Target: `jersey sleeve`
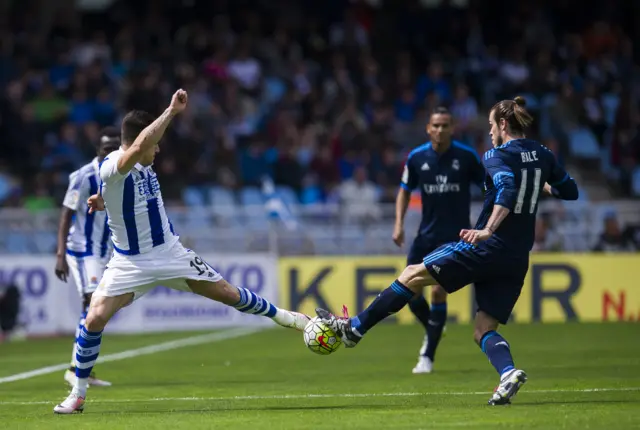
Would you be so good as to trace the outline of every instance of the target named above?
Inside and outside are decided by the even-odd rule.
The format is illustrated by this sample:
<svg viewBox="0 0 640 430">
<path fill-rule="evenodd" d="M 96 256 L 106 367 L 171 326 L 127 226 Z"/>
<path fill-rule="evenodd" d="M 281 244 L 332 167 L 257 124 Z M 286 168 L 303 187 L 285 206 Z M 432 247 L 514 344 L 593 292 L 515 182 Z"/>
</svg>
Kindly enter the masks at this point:
<svg viewBox="0 0 640 430">
<path fill-rule="evenodd" d="M 517 191 L 514 174 L 511 169 L 497 153 L 490 151 L 485 157 L 484 162 L 484 166 L 488 175 L 490 176 L 496 190 L 496 195 L 494 204 L 502 206 L 510 210 L 514 209 L 517 198 Z"/>
<path fill-rule="evenodd" d="M 551 168 L 548 182 L 551 188 L 552 195 L 558 199 L 567 200 L 576 200 L 579 195 L 577 184 L 575 181 L 558 162 L 555 156 L 551 151 L 547 149 L 547 156 L 550 158 Z"/>
<path fill-rule="evenodd" d="M 78 210 L 86 192 L 88 185 L 85 177 L 78 172 L 73 172 L 69 177 L 69 185 L 64 198 L 63 202 L 63 206 L 68 208 L 74 211 Z"/>
<path fill-rule="evenodd" d="M 412 167 L 411 159 L 409 158 L 406 162 L 404 167 L 400 186 L 404 189 L 408 191 L 412 191 L 417 187 L 418 183 L 418 176 L 415 171 Z"/>
<path fill-rule="evenodd" d="M 116 153 L 109 154 L 102 162 L 100 166 L 100 177 L 101 181 L 105 183 L 116 182 L 123 179 L 128 175 L 124 175 L 119 172 L 117 167 L 119 158 L 121 157 L 122 153 L 118 152 L 114 152 Z"/>
</svg>

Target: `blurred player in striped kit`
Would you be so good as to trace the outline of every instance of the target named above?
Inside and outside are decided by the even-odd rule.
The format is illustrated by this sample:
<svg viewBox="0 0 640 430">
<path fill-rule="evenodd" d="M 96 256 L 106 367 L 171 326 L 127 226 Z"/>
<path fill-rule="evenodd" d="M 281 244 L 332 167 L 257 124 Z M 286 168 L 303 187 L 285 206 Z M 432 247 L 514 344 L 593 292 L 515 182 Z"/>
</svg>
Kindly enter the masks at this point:
<svg viewBox="0 0 640 430">
<path fill-rule="evenodd" d="M 96 143 L 97 155 L 92 161 L 70 175 L 68 188 L 63 203 L 58 230 L 56 275 L 61 280 L 66 282 L 70 273 L 83 303 L 79 324 L 76 330 L 76 339 L 84 323 L 91 298 L 99 283 L 112 250 L 106 212 L 90 212 L 87 201 L 90 196 L 97 193 L 100 182 L 99 173 L 99 165 L 106 156 L 120 146 L 120 131 L 115 127 L 107 127 L 100 131 L 100 141 Z M 72 387 L 75 382 L 76 354 L 76 344 L 74 340 L 73 350 L 70 368 L 64 373 L 64 378 Z M 89 384 L 95 386 L 110 386 L 109 382 L 98 379 L 92 373 L 88 379 Z"/>
</svg>

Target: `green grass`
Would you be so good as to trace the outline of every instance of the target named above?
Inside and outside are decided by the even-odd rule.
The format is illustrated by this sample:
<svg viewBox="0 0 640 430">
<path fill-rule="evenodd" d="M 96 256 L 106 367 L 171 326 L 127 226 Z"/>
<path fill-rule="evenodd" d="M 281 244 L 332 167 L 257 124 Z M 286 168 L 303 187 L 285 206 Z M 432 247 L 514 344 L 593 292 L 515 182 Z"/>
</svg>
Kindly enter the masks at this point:
<svg viewBox="0 0 640 430">
<path fill-rule="evenodd" d="M 640 428 L 640 327 L 636 324 L 565 324 L 561 325 L 516 325 L 504 327 L 501 332 L 510 341 L 518 366 L 526 370 L 530 379 L 510 407 L 488 407 L 486 403 L 498 377 L 472 339 L 470 326 L 449 326 L 438 355 L 434 374 L 416 376 L 411 373 L 421 341 L 421 330 L 416 326 L 383 325 L 373 330 L 355 350 L 341 349 L 330 357 L 315 356 L 303 347 L 302 334 L 276 329 L 220 342 L 194 346 L 97 365 L 98 375 L 115 383 L 111 388 L 91 388 L 85 413 L 72 416 L 53 416 L 52 407 L 67 395 L 61 372 L 0 385 L 0 429 L 56 429 L 60 428 L 121 429 L 337 429 L 436 429 L 459 428 L 569 429 Z M 70 357 L 69 339 L 50 339 L 0 345 L 0 377 L 64 362 Z M 101 352 L 107 354 L 188 336 L 193 332 L 138 336 L 105 336 Z M 44 402 L 36 404 L 17 404 L 21 402 Z M 585 391 L 606 388 L 612 391 Z"/>
</svg>

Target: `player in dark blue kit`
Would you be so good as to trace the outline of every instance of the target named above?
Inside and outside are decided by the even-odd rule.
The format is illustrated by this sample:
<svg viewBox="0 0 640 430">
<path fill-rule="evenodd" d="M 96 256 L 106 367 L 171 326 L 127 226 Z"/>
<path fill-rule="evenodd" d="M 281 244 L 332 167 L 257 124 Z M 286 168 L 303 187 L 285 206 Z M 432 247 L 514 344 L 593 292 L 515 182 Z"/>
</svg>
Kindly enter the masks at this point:
<svg viewBox="0 0 640 430">
<path fill-rule="evenodd" d="M 515 100 L 504 100 L 494 105 L 489 115 L 493 148 L 482 157 L 486 172 L 484 206 L 474 229 L 464 229 L 459 232 L 461 240 L 444 245 L 425 257 L 422 264 L 411 265 L 360 314 L 352 318 L 339 318 L 323 309 L 316 309 L 318 316 L 340 336 L 346 347 L 354 347 L 368 331 L 380 321 L 403 308 L 424 286 L 440 284 L 448 293 L 452 293 L 474 282 L 478 309 L 475 319 L 474 338 L 500 375 L 500 382 L 489 401 L 491 405 L 508 404 L 527 378 L 525 372 L 515 368 L 509 344 L 497 331 L 499 324 L 506 324 L 520 294 L 528 268 L 529 255 L 534 239 L 535 219 L 540 195 L 544 194 L 565 200 L 575 200 L 579 197 L 576 183 L 557 162 L 554 156 L 548 149 L 537 142 L 526 138 L 524 132 L 533 119 L 524 108 L 524 100 L 518 96 Z"/>
<path fill-rule="evenodd" d="M 485 174 L 484 168 L 476 152 L 471 148 L 451 139 L 453 130 L 451 113 L 445 108 L 441 107 L 434 110 L 426 128 L 432 140 L 416 148 L 409 155 L 406 162 L 396 202 L 396 218 L 393 239 L 398 246 L 404 246 L 404 220 L 412 190 L 419 187 L 421 195 L 422 218 L 418 233 L 408 254 L 407 265 L 420 264 L 425 256 L 443 244 L 456 240 L 461 229 L 469 228 L 470 219 L 471 183 L 475 183 L 482 187 Z M 431 373 L 435 354 L 443 331 L 447 316 L 446 291 L 438 285 L 434 285 L 431 290 L 431 308 L 422 293 L 409 302 L 410 309 L 425 328 L 426 333 L 417 364 L 412 373 Z"/>
</svg>

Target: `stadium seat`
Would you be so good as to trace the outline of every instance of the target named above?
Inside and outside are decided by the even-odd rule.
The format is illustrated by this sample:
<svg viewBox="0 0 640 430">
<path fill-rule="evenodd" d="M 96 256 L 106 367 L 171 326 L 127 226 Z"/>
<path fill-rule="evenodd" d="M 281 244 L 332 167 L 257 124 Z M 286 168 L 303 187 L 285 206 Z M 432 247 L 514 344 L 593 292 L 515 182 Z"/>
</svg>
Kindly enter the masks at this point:
<svg viewBox="0 0 640 430">
<path fill-rule="evenodd" d="M 208 189 L 209 204 L 212 206 L 213 213 L 218 216 L 225 218 L 225 222 L 231 219 L 235 220 L 239 211 L 237 202 L 232 191 L 227 188 L 219 186 L 213 186 Z"/>
<path fill-rule="evenodd" d="M 265 199 L 261 191 L 256 187 L 246 187 L 240 190 L 239 195 L 241 205 L 244 216 L 245 225 L 250 228 L 256 230 L 267 230 L 269 227 L 267 213 L 264 205 Z"/>
<path fill-rule="evenodd" d="M 578 158 L 591 159 L 598 159 L 600 156 L 600 151 L 598 143 L 593 133 L 584 127 L 578 127 L 569 133 L 569 145 L 571 153 Z"/>
<path fill-rule="evenodd" d="M 205 201 L 204 194 L 200 188 L 196 187 L 188 187 L 183 190 L 182 195 L 182 199 L 186 205 L 192 207 L 205 206 Z"/>
<path fill-rule="evenodd" d="M 276 193 L 283 202 L 288 205 L 290 209 L 294 209 L 299 203 L 298 197 L 296 193 L 292 188 L 285 186 L 276 186 Z"/>
</svg>

